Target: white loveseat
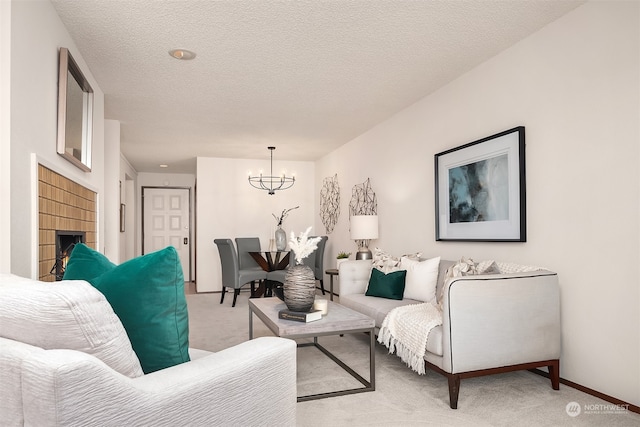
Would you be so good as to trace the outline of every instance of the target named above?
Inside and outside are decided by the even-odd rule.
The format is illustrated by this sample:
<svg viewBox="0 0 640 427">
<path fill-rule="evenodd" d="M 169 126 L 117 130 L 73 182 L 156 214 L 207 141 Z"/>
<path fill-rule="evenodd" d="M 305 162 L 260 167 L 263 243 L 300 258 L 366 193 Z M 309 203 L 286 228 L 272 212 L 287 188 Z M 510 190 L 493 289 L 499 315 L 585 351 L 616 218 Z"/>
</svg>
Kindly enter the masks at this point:
<svg viewBox="0 0 640 427">
<path fill-rule="evenodd" d="M 179 425 L 202 426 L 225 425 L 296 425 L 296 346 L 294 341 L 273 337 L 258 338 L 215 353 L 190 349 L 191 361 L 144 375 L 121 323 L 102 294 L 85 281 L 40 282 L 0 273 L 0 424 L 10 426 L 26 425 L 37 426 L 174 426 Z"/>
<path fill-rule="evenodd" d="M 522 273 L 471 275 L 445 279 L 445 271 L 456 262 L 440 260 L 436 295 L 441 295 L 442 325 L 435 328 L 428 335 L 425 359 L 426 366 L 448 377 L 450 407 L 456 410 L 457 406 L 460 379 L 509 371 L 542 367 L 548 368 L 553 389 L 559 389 L 559 365 L 561 336 L 559 290 L 557 274 L 546 269 Z M 375 318 L 377 331 L 381 326 L 386 314 L 395 307 L 424 302 L 410 299 L 395 300 L 365 295 L 372 269 L 371 261 L 347 261 L 339 266 L 340 290 L 340 304 Z"/>
</svg>

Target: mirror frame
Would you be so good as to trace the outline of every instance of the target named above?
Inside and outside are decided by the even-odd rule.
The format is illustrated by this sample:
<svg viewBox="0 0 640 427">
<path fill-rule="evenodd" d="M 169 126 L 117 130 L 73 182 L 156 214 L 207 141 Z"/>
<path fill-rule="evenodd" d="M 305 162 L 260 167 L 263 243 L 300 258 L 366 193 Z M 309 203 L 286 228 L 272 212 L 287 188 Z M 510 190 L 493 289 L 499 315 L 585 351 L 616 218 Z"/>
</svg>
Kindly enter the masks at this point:
<svg viewBox="0 0 640 427">
<path fill-rule="evenodd" d="M 91 172 L 91 159 L 93 128 L 93 106 L 94 96 L 92 88 L 67 48 L 61 47 L 59 54 L 58 108 L 57 143 L 57 153 L 72 163 L 79 168 L 87 172 Z M 75 82 L 79 86 L 83 93 L 82 108 L 82 140 L 80 158 L 75 157 L 73 154 L 67 151 L 66 131 L 67 119 L 67 91 L 69 84 L 68 79 L 69 73 L 74 78 Z"/>
</svg>

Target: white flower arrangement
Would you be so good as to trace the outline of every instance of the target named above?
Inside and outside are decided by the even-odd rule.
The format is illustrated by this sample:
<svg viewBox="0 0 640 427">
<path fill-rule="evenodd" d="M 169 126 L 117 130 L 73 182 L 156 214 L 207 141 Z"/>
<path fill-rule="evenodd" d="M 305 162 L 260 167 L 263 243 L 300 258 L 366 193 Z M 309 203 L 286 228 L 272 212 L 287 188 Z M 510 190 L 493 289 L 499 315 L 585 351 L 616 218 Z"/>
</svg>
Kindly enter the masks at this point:
<svg viewBox="0 0 640 427">
<path fill-rule="evenodd" d="M 303 259 L 310 255 L 317 247 L 318 242 L 321 240 L 321 237 L 307 238 L 312 228 L 313 227 L 309 227 L 305 232 L 301 233 L 299 237 L 296 237 L 293 231 L 291 233 L 291 237 L 289 243 L 290 248 L 294 251 L 296 259 L 296 264 L 301 264 Z"/>
</svg>

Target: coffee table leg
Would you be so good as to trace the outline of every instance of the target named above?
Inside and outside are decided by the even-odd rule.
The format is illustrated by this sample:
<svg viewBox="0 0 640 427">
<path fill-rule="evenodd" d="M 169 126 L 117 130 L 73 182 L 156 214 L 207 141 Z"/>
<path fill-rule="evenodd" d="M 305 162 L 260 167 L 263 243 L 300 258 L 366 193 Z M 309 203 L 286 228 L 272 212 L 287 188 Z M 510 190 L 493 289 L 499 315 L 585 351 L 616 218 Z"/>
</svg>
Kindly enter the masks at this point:
<svg viewBox="0 0 640 427">
<path fill-rule="evenodd" d="M 249 338 L 250 340 L 253 339 L 253 313 L 251 307 L 249 307 Z"/>
<path fill-rule="evenodd" d="M 370 387 L 375 391 L 375 335 L 373 330 L 369 332 L 370 338 Z"/>
</svg>

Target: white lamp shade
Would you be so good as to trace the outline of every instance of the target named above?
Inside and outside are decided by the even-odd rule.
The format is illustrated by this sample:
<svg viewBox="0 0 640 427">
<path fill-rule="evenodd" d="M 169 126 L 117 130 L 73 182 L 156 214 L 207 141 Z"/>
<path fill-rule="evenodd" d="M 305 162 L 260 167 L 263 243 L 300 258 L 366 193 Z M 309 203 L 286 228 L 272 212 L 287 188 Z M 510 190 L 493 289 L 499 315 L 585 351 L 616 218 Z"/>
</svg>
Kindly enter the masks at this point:
<svg viewBox="0 0 640 427">
<path fill-rule="evenodd" d="M 378 239 L 378 215 L 355 215 L 350 217 L 350 236 L 352 240 L 363 240 Z"/>
</svg>

